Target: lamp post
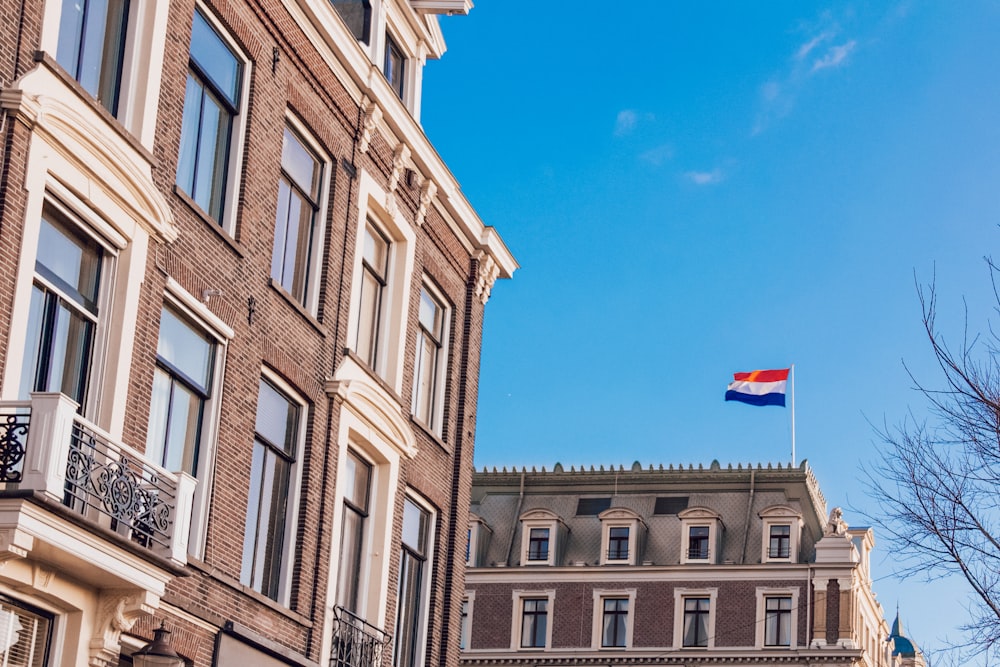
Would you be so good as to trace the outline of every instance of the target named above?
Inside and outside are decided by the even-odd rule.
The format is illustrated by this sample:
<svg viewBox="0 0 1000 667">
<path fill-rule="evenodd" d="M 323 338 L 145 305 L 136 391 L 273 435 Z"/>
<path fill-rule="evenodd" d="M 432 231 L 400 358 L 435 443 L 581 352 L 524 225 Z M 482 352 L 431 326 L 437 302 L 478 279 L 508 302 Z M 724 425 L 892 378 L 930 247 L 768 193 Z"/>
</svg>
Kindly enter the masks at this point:
<svg viewBox="0 0 1000 667">
<path fill-rule="evenodd" d="M 154 631 L 153 641 L 144 646 L 132 655 L 134 667 L 184 667 L 185 661 L 172 648 L 169 638 L 170 632 L 165 627 L 165 622 L 161 621 L 160 627 Z"/>
</svg>

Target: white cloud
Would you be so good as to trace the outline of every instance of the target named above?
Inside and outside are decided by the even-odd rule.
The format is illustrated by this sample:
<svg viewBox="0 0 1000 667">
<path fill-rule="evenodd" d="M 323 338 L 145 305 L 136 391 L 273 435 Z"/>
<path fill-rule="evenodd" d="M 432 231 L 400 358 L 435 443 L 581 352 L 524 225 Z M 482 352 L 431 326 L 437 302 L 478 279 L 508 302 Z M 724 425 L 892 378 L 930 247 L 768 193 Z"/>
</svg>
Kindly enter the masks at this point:
<svg viewBox="0 0 1000 667">
<path fill-rule="evenodd" d="M 635 111 L 627 109 L 619 112 L 617 116 L 614 132 L 614 136 L 622 136 L 630 133 L 635 127 L 638 121 L 638 117 Z"/>
<path fill-rule="evenodd" d="M 800 61 L 806 58 L 810 52 L 814 50 L 819 44 L 833 37 L 835 32 L 828 30 L 823 32 L 822 32 L 800 46 L 795 55 L 795 59 Z"/>
<path fill-rule="evenodd" d="M 841 66 L 853 50 L 856 45 L 856 40 L 850 40 L 844 44 L 831 47 L 822 58 L 816 60 L 812 67 L 812 73 L 824 69 Z"/>
<path fill-rule="evenodd" d="M 659 166 L 668 161 L 673 157 L 674 153 L 673 147 L 669 145 L 661 145 L 648 150 L 639 155 L 640 159 L 655 166 Z"/>
<path fill-rule="evenodd" d="M 717 168 L 709 172 L 697 171 L 686 172 L 685 177 L 694 184 L 700 186 L 713 185 L 722 182 L 724 176 L 721 170 Z"/>
</svg>

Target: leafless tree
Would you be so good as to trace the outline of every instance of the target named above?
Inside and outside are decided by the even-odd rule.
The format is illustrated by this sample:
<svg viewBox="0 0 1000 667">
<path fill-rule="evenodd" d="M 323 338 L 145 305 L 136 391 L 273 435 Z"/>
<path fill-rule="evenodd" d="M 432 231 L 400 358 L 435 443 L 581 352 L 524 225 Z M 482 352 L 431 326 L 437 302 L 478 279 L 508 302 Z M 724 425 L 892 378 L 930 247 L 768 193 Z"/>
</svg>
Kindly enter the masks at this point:
<svg viewBox="0 0 1000 667">
<path fill-rule="evenodd" d="M 868 484 L 882 511 L 868 516 L 891 539 L 898 576 L 934 579 L 960 573 L 971 587 L 968 621 L 962 625 L 968 636 L 963 648 L 985 651 L 991 661 L 1000 657 L 1000 336 L 992 329 L 981 335 L 969 335 L 967 315 L 964 334 L 958 347 L 949 346 L 936 322 L 937 298 L 933 285 L 918 288 L 924 329 L 941 372 L 936 389 L 923 382 L 907 368 L 915 388 L 927 403 L 927 417 L 917 417 L 913 411 L 899 425 L 876 428 L 883 445 L 880 462 L 865 469 Z M 996 312 L 1000 313 L 1000 293 L 997 288 L 998 266 L 987 259 L 993 286 Z"/>
</svg>

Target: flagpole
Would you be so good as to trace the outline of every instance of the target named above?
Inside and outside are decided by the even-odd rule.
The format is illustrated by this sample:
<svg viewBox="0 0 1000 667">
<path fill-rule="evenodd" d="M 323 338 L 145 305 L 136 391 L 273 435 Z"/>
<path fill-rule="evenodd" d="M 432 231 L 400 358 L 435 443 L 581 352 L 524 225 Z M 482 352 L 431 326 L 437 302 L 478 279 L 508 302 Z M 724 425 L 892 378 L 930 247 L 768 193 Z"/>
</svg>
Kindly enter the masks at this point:
<svg viewBox="0 0 1000 667">
<path fill-rule="evenodd" d="M 791 380 L 791 448 L 792 466 L 796 466 L 795 443 L 795 415 L 794 370 L 794 364 L 792 364 L 790 368 Z"/>
</svg>

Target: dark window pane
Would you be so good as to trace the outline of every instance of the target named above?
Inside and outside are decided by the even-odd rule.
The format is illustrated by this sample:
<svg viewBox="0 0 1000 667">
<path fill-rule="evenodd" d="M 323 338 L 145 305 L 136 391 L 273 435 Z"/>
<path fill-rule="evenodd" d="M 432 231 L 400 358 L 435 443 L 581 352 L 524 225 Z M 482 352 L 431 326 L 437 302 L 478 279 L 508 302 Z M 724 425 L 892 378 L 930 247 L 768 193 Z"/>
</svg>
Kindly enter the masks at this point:
<svg viewBox="0 0 1000 667">
<path fill-rule="evenodd" d="M 193 21 L 191 43 L 191 59 L 211 82 L 216 90 L 234 108 L 238 106 L 238 95 L 241 83 L 241 65 L 230 49 L 201 13 L 196 10 Z"/>
<path fill-rule="evenodd" d="M 611 497 L 604 498 L 582 498 L 578 499 L 576 514 L 578 516 L 595 516 L 610 508 L 611 504 Z"/>
</svg>

